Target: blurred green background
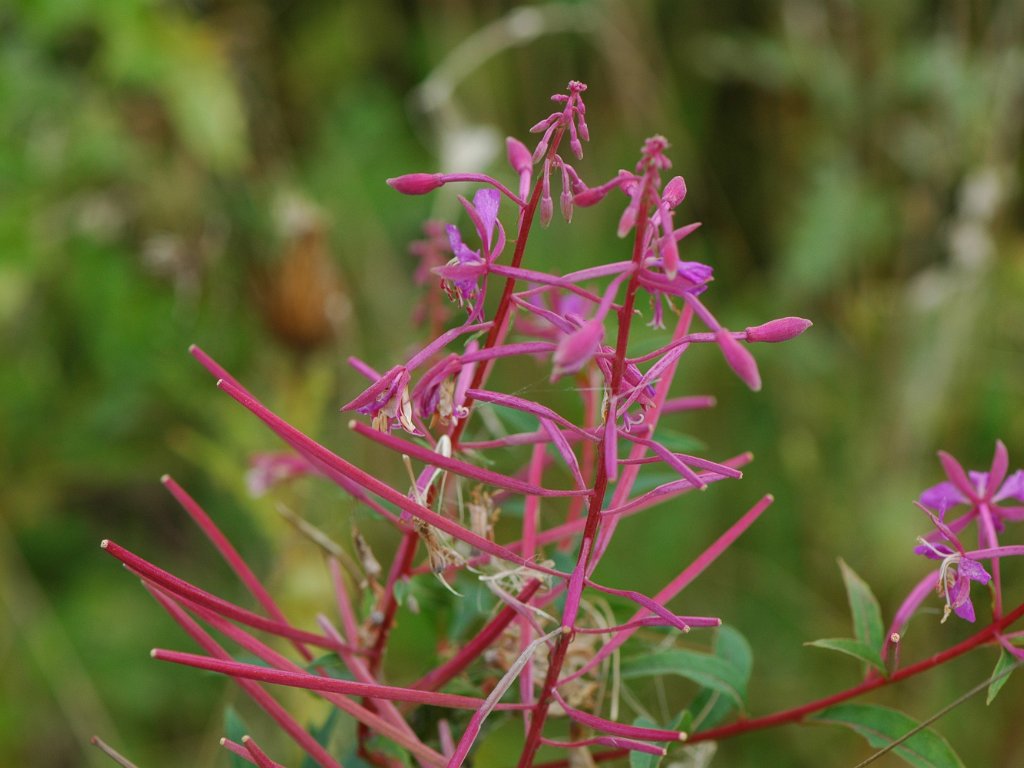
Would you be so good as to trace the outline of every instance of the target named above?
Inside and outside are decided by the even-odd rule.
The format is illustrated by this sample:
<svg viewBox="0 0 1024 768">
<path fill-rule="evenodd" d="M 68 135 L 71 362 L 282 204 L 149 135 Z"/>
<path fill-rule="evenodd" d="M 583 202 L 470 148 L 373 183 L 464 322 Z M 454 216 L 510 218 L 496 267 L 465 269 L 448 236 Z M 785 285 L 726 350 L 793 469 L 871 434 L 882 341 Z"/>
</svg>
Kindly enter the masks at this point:
<svg viewBox="0 0 1024 768">
<path fill-rule="evenodd" d="M 1018 1 L 802 0 L 697 2 L 604 0 L 553 3 L 387 0 L 374 2 L 13 0 L 0 8 L 0 730 L 0 765 L 107 765 L 86 739 L 96 732 L 143 767 L 228 765 L 216 742 L 235 691 L 217 678 L 149 661 L 149 647 L 193 647 L 133 580 L 97 547 L 107 536 L 219 594 L 244 599 L 222 564 L 158 483 L 171 472 L 215 517 L 301 622 L 329 606 L 322 564 L 267 500 L 248 497 L 244 475 L 252 453 L 279 448 L 270 434 L 217 390 L 185 349 L 198 342 L 288 420 L 366 463 L 336 409 L 364 386 L 343 364 L 350 353 L 388 367 L 421 335 L 408 319 L 417 295 L 407 248 L 426 216 L 454 217 L 454 197 L 400 198 L 382 180 L 404 172 L 487 168 L 504 177 L 503 137 L 524 135 L 570 78 L 586 81 L 592 142 L 578 171 L 594 184 L 633 164 L 645 136 L 662 133 L 691 192 L 677 219 L 704 221 L 683 255 L 715 266 L 708 302 L 727 326 L 741 327 L 789 313 L 814 319 L 815 327 L 794 344 L 756 349 L 766 388 L 754 396 L 731 377 L 717 354 L 693 353 L 680 378 L 680 394 L 716 393 L 716 411 L 672 419 L 673 428 L 700 436 L 713 459 L 751 449 L 757 457 L 742 483 L 720 485 L 682 509 L 662 509 L 625 523 L 600 577 L 616 585 L 655 588 L 765 491 L 778 497 L 769 514 L 687 593 L 686 612 L 719 614 L 746 634 L 756 650 L 751 712 L 767 712 L 856 682 L 858 669 L 800 643 L 850 631 L 836 557 L 841 556 L 875 588 L 888 618 L 925 567 L 909 551 L 926 523 L 909 501 L 941 477 L 934 450 L 945 447 L 974 469 L 987 467 L 996 437 L 1008 443 L 1013 470 L 1024 464 L 1024 253 L 1021 149 L 1024 138 L 1024 5 Z M 975 697 L 938 726 L 971 766 L 1024 765 L 1019 723 L 1024 687 L 1014 678 L 991 709 Z M 718 765 L 851 765 L 867 753 L 853 734 L 790 727 L 721 744 Z M 559 270 L 623 257 L 629 247 L 612 236 L 618 212 L 605 207 L 579 213 L 570 232 L 557 220 L 527 255 Z M 987 649 L 874 698 L 925 718 L 989 674 L 996 652 Z M 349 501 L 329 491 L 299 484 L 287 501 L 346 543 Z M 903 657 L 918 658 L 969 635 L 969 626 L 916 618 Z M 239 704 L 257 739 L 275 745 L 269 723 Z M 1019 564 L 1004 569 L 1010 604 L 1024 596 Z M 364 514 L 361 519 L 386 557 L 392 544 Z M 406 648 L 428 642 L 409 618 Z M 508 764 L 491 750 L 479 764 Z"/>
</svg>

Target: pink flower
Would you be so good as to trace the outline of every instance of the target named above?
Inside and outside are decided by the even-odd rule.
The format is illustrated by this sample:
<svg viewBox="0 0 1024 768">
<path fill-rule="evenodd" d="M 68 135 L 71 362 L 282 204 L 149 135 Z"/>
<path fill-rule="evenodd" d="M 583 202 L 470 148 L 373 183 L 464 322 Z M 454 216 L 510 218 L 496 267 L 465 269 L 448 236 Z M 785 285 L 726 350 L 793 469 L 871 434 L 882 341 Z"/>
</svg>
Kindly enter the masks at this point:
<svg viewBox="0 0 1024 768">
<path fill-rule="evenodd" d="M 1003 531 L 1005 521 L 1024 521 L 1024 506 L 998 506 L 998 502 L 1014 500 L 1024 503 L 1024 469 L 1007 476 L 1008 460 L 1006 446 L 998 440 L 989 472 L 967 471 L 950 455 L 940 451 L 939 456 L 948 479 L 925 490 L 920 496 L 919 501 L 925 507 L 937 513 L 940 520 L 944 520 L 947 510 L 958 505 L 971 505 L 972 509 L 968 514 L 969 518 L 977 516 L 980 507 L 984 506 L 993 514 L 996 530 Z"/>
<path fill-rule="evenodd" d="M 474 196 L 472 205 L 460 196 L 460 201 L 470 216 L 481 242 L 481 250 L 472 250 L 463 241 L 458 228 L 454 225 L 448 225 L 446 229 L 450 247 L 455 257 L 445 265 L 433 271 L 442 278 L 444 289 L 451 299 L 461 306 L 468 306 L 470 323 L 482 316 L 485 291 L 484 280 L 491 262 L 498 257 L 504 248 L 505 236 L 497 217 L 500 203 L 500 193 L 493 189 L 481 189 Z"/>
<path fill-rule="evenodd" d="M 407 431 L 414 434 L 419 432 L 412 421 L 412 405 L 408 388 L 410 377 L 408 369 L 403 366 L 395 366 L 384 374 L 375 382 L 354 399 L 342 407 L 342 411 L 352 410 L 372 417 L 372 423 L 375 429 L 387 433 L 395 426 L 400 426 Z"/>
<path fill-rule="evenodd" d="M 946 601 L 942 621 L 945 622 L 951 612 L 972 624 L 975 620 L 975 612 L 970 597 L 970 581 L 976 581 L 983 585 L 988 584 L 992 577 L 979 562 L 967 556 L 961 543 L 953 531 L 929 511 L 925 510 L 943 538 L 953 545 L 953 549 L 943 544 L 936 545 L 922 537 L 915 552 L 931 559 L 937 559 L 942 561 L 936 586 L 936 591 L 944 596 Z"/>
</svg>

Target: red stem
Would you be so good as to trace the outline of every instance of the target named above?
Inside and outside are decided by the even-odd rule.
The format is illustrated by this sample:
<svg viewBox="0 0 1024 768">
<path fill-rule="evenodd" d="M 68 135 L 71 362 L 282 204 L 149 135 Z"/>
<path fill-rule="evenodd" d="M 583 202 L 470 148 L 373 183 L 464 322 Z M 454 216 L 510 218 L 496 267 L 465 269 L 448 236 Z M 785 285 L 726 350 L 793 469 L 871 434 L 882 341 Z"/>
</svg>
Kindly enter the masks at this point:
<svg viewBox="0 0 1024 768">
<path fill-rule="evenodd" d="M 542 170 L 535 183 L 530 198 L 522 212 L 517 232 L 515 246 L 510 264 L 512 268 L 520 267 L 542 192 L 544 175 Z M 510 276 L 506 278 L 502 294 L 490 329 L 481 349 L 491 348 L 502 337 L 512 304 L 511 300 L 517 278 Z M 485 362 L 478 365 L 469 389 L 481 389 L 491 364 Z M 453 451 L 457 448 L 459 440 L 465 428 L 468 418 L 459 421 L 450 434 Z M 565 128 L 559 128 L 553 135 L 549 146 L 548 157 L 554 157 Z M 463 405 L 468 409 L 472 406 L 472 398 L 468 395 Z"/>
<path fill-rule="evenodd" d="M 607 447 L 602 436 L 597 453 L 597 473 L 576 564 L 569 584 L 566 608 L 562 621 L 564 627 L 570 628 L 574 625 L 585 574 L 601 518 L 600 511 L 603 506 L 609 480 L 606 467 L 605 454 Z M 646 228 L 649 214 L 647 203 L 651 182 L 649 174 L 645 174 L 638 209 L 632 259 L 634 267 L 627 289 L 626 298 L 618 313 L 618 333 L 609 391 L 614 395 L 618 390 L 625 368 L 625 359 L 636 294 L 639 284 L 639 266 L 642 261 Z M 549 706 L 554 693 L 569 646 L 575 634 L 571 630 L 560 635 L 549 663 L 543 687 L 533 711 L 523 751 L 518 764 L 520 768 L 529 768 L 539 747 Z M 614 401 L 606 418 L 615 419 Z"/>
<path fill-rule="evenodd" d="M 756 718 L 740 720 L 728 725 L 710 729 L 692 735 L 685 743 L 690 744 L 712 740 L 722 740 L 743 734 L 776 726 L 798 722 L 810 714 L 877 689 L 899 682 L 941 665 L 990 641 L 1000 632 L 1024 615 L 1024 602 L 1014 610 L 962 642 L 932 656 L 895 672 L 887 678 L 875 678 L 843 691 L 779 712 Z M 598 762 L 621 758 L 628 754 L 626 749 L 614 749 L 592 755 L 593 759 Z M 533 768 L 566 768 L 569 761 L 561 760 L 541 764 Z"/>
</svg>

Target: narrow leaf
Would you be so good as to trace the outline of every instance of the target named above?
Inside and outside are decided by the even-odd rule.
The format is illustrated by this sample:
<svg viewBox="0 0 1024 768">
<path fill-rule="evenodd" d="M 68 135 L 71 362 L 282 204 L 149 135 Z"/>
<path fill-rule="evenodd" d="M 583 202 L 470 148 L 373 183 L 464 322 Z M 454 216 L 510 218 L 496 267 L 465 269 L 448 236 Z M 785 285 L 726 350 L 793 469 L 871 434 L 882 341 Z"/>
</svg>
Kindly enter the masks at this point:
<svg viewBox="0 0 1024 768">
<path fill-rule="evenodd" d="M 308 731 L 318 743 L 327 748 L 334 732 L 340 720 L 340 710 L 332 707 L 328 714 L 320 726 L 311 726 Z M 306 755 L 303 760 L 300 768 L 318 768 L 315 762 L 310 756 Z"/>
<path fill-rule="evenodd" d="M 751 647 L 744 636 L 732 626 L 722 625 L 716 632 L 713 650 L 715 656 L 735 666 L 745 681 L 749 682 L 753 664 L 753 655 Z M 736 703 L 728 697 L 722 696 L 712 689 L 705 688 L 696 695 L 688 707 L 688 714 L 692 715 L 691 719 L 700 718 L 694 729 L 701 730 L 713 727 L 725 721 L 736 709 Z"/>
<path fill-rule="evenodd" d="M 847 638 L 834 638 L 830 639 L 821 639 L 805 643 L 804 645 L 832 650 L 851 656 L 860 660 L 875 668 L 884 675 L 888 677 L 888 672 L 878 650 L 858 640 Z"/>
<path fill-rule="evenodd" d="M 880 607 L 870 588 L 843 560 L 839 558 L 839 563 L 847 593 L 851 611 L 855 638 L 874 649 L 880 649 L 884 641 L 884 630 Z"/>
<path fill-rule="evenodd" d="M 839 725 L 849 728 L 865 738 L 872 747 L 883 749 L 918 725 L 914 719 L 899 711 L 875 705 L 845 703 L 829 708 L 806 719 L 811 722 Z M 923 729 L 895 747 L 892 751 L 908 764 L 917 768 L 964 768 L 962 761 L 944 738 L 930 729 Z"/>
<path fill-rule="evenodd" d="M 657 755 L 639 751 L 631 751 L 629 756 L 630 768 L 658 768 L 664 759 L 664 755 Z M 688 712 L 684 710 L 676 718 L 670 726 L 672 730 L 687 732 L 690 718 Z M 661 727 L 660 724 L 641 716 L 632 721 L 634 726 L 653 728 Z M 655 745 L 667 749 L 673 742 L 656 742 Z"/>
<path fill-rule="evenodd" d="M 224 719 L 224 729 L 228 738 L 236 742 L 241 743 L 242 738 L 250 732 L 249 728 L 237 710 L 233 706 L 229 705 L 225 708 Z M 230 757 L 230 762 L 233 768 L 247 768 L 251 763 L 233 754 Z"/>
<path fill-rule="evenodd" d="M 748 681 L 752 672 L 753 660 L 753 653 L 750 645 L 741 632 L 729 625 L 721 625 L 716 633 L 713 649 L 715 656 L 733 664 L 740 672 L 744 679 Z"/>
<path fill-rule="evenodd" d="M 992 674 L 993 681 L 989 686 L 986 701 L 986 705 L 990 705 L 997 695 L 1012 673 L 1007 671 L 1018 664 L 1017 660 L 1004 648 L 1002 647 L 1000 655 Z"/>
<path fill-rule="evenodd" d="M 623 661 L 621 667 L 622 677 L 626 679 L 646 676 L 667 675 L 677 675 L 690 680 L 704 687 L 710 688 L 727 696 L 740 706 L 744 704 L 746 693 L 746 678 L 742 671 L 729 661 L 706 653 L 679 649 L 660 653 L 629 658 Z"/>
</svg>

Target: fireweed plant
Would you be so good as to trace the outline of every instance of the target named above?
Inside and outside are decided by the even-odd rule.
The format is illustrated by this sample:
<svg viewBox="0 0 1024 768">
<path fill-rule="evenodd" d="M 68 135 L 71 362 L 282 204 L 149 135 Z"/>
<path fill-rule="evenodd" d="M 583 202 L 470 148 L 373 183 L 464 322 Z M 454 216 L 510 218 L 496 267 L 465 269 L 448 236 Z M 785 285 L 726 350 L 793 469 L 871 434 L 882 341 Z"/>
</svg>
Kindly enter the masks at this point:
<svg viewBox="0 0 1024 768">
<path fill-rule="evenodd" d="M 431 222 L 413 252 L 421 259 L 416 281 L 437 288 L 416 312 L 434 338 L 406 360 L 381 373 L 357 359 L 349 362 L 369 384 L 346 405 L 354 432 L 394 455 L 388 467 L 358 468 L 274 414 L 200 348 L 190 350 L 226 393 L 261 420 L 292 449 L 254 459 L 250 485 L 257 494 L 302 474 L 324 477 L 395 528 L 399 538 L 387 569 L 353 528 L 353 555 L 312 531 L 325 553 L 338 622 L 320 614 L 314 628 L 301 628 L 287 618 L 242 557 L 195 501 L 169 476 L 163 482 L 226 560 L 259 606 L 252 611 L 204 591 L 108 540 L 101 546 L 128 568 L 205 653 L 153 650 L 153 658 L 228 675 L 302 749 L 304 765 L 462 766 L 485 730 L 506 718 L 521 720 L 523 736 L 517 765 L 533 766 L 542 745 L 565 751 L 547 767 L 629 757 L 633 764 L 653 768 L 666 753 L 784 723 L 814 720 L 848 726 L 915 764 L 960 765 L 945 740 L 896 711 L 845 701 L 932 668 L 984 643 L 1002 647 L 1001 670 L 1012 669 L 1023 653 L 1004 630 L 1024 613 L 1024 605 L 1004 611 L 999 558 L 1024 554 L 1024 547 L 999 544 L 1006 524 L 1024 519 L 1023 471 L 1008 476 L 1007 450 L 1000 442 L 988 473 L 967 473 L 948 454 L 939 454 L 948 480 L 924 492 L 918 502 L 932 526 L 915 551 L 940 563 L 913 588 L 885 633 L 878 605 L 864 581 L 842 564 L 854 622 L 854 638 L 815 641 L 814 645 L 851 655 L 865 666 L 864 680 L 851 689 L 768 716 L 748 718 L 744 700 L 751 662 L 747 642 L 718 617 L 683 615 L 668 606 L 767 510 L 773 498 L 765 495 L 652 596 L 593 580 L 620 521 L 723 481 L 739 479 L 748 453 L 719 461 L 683 453 L 658 426 L 664 416 L 714 405 L 711 396 L 669 396 L 682 356 L 697 347 L 715 346 L 734 373 L 753 391 L 762 387 L 751 345 L 792 340 L 811 324 L 789 316 L 735 332 L 720 324 L 706 302 L 713 269 L 681 258 L 680 245 L 699 225 L 675 222 L 687 189 L 682 176 L 669 176 L 668 142 L 658 135 L 645 141 L 635 168 L 594 187 L 584 183 L 571 163 L 589 139 L 582 83 L 570 82 L 555 111 L 531 129 L 540 137 L 533 148 L 509 137 L 506 154 L 517 181 L 510 186 L 481 173 L 415 173 L 387 180 L 401 194 L 422 195 L 452 183 L 470 184 L 462 225 Z M 459 589 L 490 596 L 471 631 L 439 646 L 440 663 L 401 685 L 390 683 L 384 661 L 400 610 L 414 610 L 414 593 L 443 585 L 460 602 Z M 557 259 L 527 253 L 535 222 L 547 227 L 554 220 L 553 176 L 566 223 L 577 209 L 605 204 L 619 213 L 618 236 L 631 238 L 628 258 L 560 275 Z M 909 620 L 936 588 L 947 615 L 974 622 L 972 590 L 992 597 L 992 621 L 986 628 L 936 656 L 902 667 L 898 651 Z M 644 713 L 624 680 L 674 674 L 695 682 L 700 691 L 674 722 L 624 719 L 622 701 Z M 574 392 L 582 418 L 571 418 L 550 403 L 489 386 L 493 368 L 539 366 Z M 301 687 L 330 703 L 333 715 L 323 727 L 306 729 L 273 697 L 273 686 Z M 648 312 L 650 325 L 667 331 L 662 345 L 641 355 L 631 347 L 631 330 Z M 249 737 L 221 742 L 236 756 L 258 766 L 279 766 Z M 502 506 L 521 518 L 518 535 L 500 542 L 495 533 Z M 339 711 L 356 723 L 347 741 L 331 732 Z M 979 548 L 968 550 L 961 539 L 974 524 Z M 677 644 L 691 632 L 707 650 Z M 97 739 L 100 747 L 123 766 L 131 763 Z M 518 457 L 523 463 L 509 473 L 497 471 Z M 645 467 L 661 482 L 642 484 Z M 995 676 L 990 697 L 1006 678 Z M 408 477 L 398 485 L 381 477 Z"/>
</svg>

